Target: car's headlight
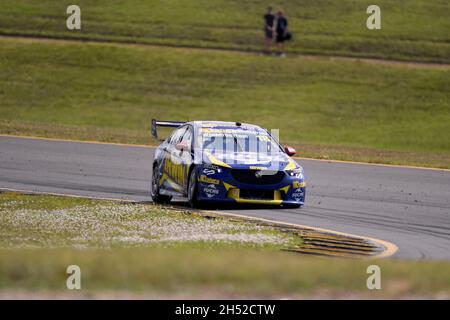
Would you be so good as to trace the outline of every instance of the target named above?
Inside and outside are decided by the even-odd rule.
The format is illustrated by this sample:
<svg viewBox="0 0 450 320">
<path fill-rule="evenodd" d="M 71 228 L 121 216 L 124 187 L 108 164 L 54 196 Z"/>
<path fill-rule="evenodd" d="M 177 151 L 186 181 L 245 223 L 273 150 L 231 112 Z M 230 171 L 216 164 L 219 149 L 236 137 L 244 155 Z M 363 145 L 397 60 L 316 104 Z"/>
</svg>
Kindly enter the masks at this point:
<svg viewBox="0 0 450 320">
<path fill-rule="evenodd" d="M 304 177 L 303 174 L 303 169 L 302 167 L 298 167 L 298 168 L 292 170 L 288 170 L 286 171 L 289 176 L 294 177 L 301 179 L 305 178 Z"/>
</svg>

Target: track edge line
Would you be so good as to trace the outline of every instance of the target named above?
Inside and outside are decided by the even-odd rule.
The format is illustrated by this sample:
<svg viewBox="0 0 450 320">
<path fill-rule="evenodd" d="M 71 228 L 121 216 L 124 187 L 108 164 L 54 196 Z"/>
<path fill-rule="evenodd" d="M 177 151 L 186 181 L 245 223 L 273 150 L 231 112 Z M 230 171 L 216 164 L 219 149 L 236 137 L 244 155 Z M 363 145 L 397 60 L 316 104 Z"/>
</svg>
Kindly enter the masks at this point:
<svg viewBox="0 0 450 320">
<path fill-rule="evenodd" d="M 308 226 L 292 223 L 285 222 L 276 220 L 273 220 L 257 217 L 241 215 L 224 211 L 200 210 L 202 212 L 225 216 L 240 218 L 241 219 L 258 221 L 275 224 L 282 226 L 291 227 L 295 227 L 313 231 L 323 232 L 328 233 L 356 238 L 376 243 L 378 245 L 384 248 L 383 252 L 373 256 L 368 257 L 365 259 L 378 259 L 385 258 L 389 257 L 393 255 L 398 251 L 398 247 L 394 244 L 390 242 L 380 239 L 347 233 L 323 228 Z"/>
</svg>

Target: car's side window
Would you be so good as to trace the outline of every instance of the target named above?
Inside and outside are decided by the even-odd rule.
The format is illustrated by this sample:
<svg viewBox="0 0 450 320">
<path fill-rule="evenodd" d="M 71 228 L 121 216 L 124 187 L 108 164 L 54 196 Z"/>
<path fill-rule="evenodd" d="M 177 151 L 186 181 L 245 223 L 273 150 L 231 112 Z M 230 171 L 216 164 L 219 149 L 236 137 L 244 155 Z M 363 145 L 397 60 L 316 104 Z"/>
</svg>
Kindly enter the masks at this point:
<svg viewBox="0 0 450 320">
<path fill-rule="evenodd" d="M 171 145 L 175 145 L 181 141 L 181 139 L 186 131 L 187 127 L 185 126 L 184 126 L 175 131 L 172 135 L 170 139 L 170 143 Z"/>
<path fill-rule="evenodd" d="M 181 140 L 182 142 L 186 141 L 190 146 L 192 143 L 192 129 L 189 125 Z"/>
</svg>

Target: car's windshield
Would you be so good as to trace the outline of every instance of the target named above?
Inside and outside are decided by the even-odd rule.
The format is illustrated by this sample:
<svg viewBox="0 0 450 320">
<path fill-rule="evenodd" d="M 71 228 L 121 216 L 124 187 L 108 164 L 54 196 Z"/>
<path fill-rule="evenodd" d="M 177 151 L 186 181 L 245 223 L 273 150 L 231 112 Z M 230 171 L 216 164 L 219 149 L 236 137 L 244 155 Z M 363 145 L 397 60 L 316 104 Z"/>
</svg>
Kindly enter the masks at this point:
<svg viewBox="0 0 450 320">
<path fill-rule="evenodd" d="M 204 150 L 214 153 L 218 152 L 223 153 L 237 153 L 245 152 L 266 153 L 271 154 L 280 152 L 281 150 L 279 146 L 270 135 L 263 131 L 254 131 L 234 129 L 209 129 L 205 130 L 203 129 L 200 133 L 199 141 Z"/>
</svg>

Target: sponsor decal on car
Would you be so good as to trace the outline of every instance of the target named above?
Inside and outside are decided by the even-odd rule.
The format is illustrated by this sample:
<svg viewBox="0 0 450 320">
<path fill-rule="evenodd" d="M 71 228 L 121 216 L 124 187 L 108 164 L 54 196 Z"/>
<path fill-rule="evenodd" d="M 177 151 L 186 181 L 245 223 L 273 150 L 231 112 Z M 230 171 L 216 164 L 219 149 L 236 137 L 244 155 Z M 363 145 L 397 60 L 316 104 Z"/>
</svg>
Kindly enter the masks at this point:
<svg viewBox="0 0 450 320">
<path fill-rule="evenodd" d="M 252 170 L 265 170 L 266 168 L 267 167 L 255 166 L 250 166 L 249 169 Z"/>
<path fill-rule="evenodd" d="M 206 168 L 204 169 L 203 169 L 202 173 L 205 175 L 210 176 L 208 175 L 212 175 L 216 173 L 216 170 L 212 169 L 208 169 Z"/>
<path fill-rule="evenodd" d="M 306 186 L 304 185 L 306 185 L 304 181 L 294 181 L 293 184 L 293 188 L 296 189 L 301 188 Z"/>
<path fill-rule="evenodd" d="M 210 164 L 205 164 L 204 163 L 203 168 L 207 169 L 216 170 L 220 169 L 220 167 L 216 165 Z"/>
<path fill-rule="evenodd" d="M 207 177 L 206 175 L 200 175 L 199 180 L 201 182 L 209 184 L 213 184 L 218 185 L 220 182 L 220 180 Z"/>
<path fill-rule="evenodd" d="M 203 188 L 204 193 L 205 193 L 208 198 L 211 198 L 218 195 L 220 192 L 213 183 Z"/>
<path fill-rule="evenodd" d="M 303 199 L 304 197 L 304 192 L 302 188 L 300 188 L 296 189 L 292 194 L 292 198 L 296 201 L 299 201 Z"/>
<path fill-rule="evenodd" d="M 164 163 L 164 172 L 171 178 L 176 182 L 182 184 L 185 182 L 186 172 L 186 168 L 187 167 L 182 164 L 176 164 L 171 161 L 168 158 Z"/>
</svg>

